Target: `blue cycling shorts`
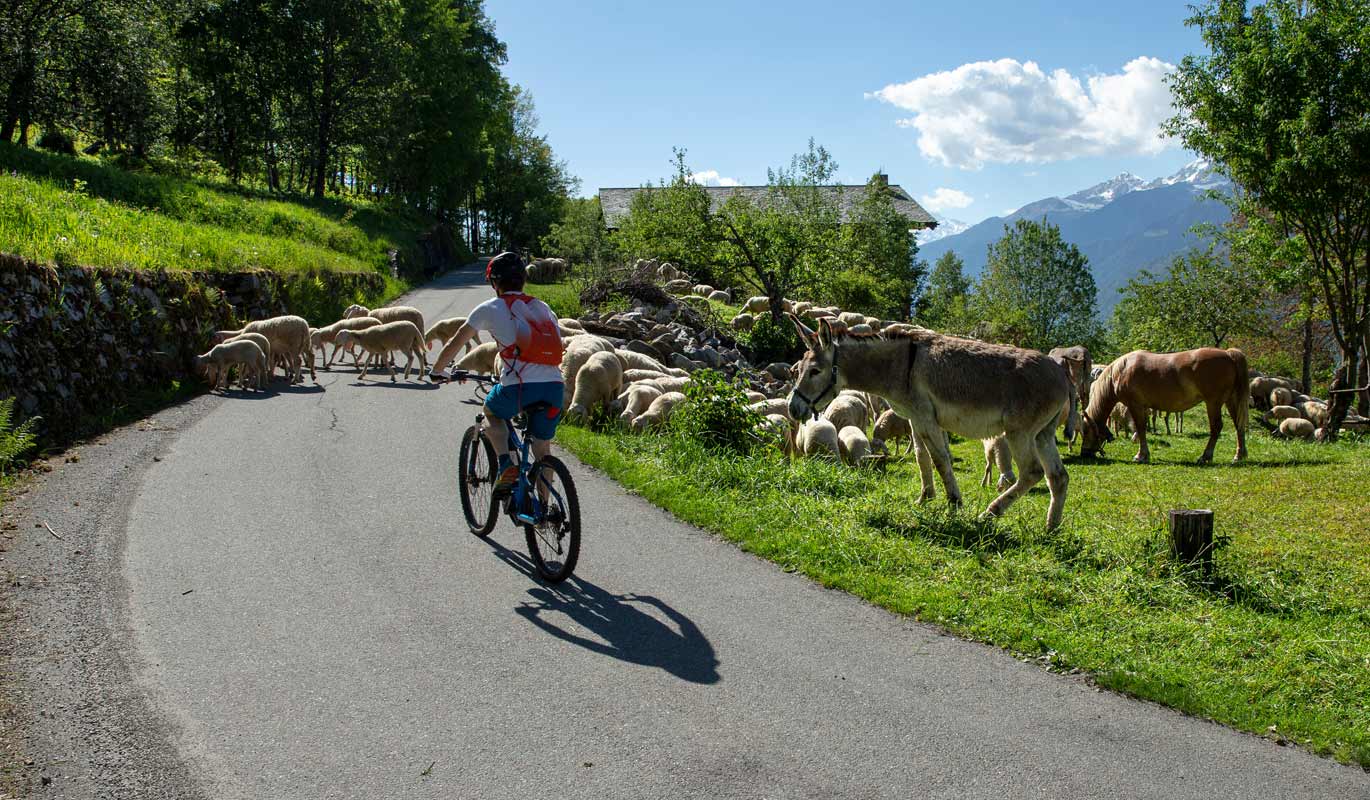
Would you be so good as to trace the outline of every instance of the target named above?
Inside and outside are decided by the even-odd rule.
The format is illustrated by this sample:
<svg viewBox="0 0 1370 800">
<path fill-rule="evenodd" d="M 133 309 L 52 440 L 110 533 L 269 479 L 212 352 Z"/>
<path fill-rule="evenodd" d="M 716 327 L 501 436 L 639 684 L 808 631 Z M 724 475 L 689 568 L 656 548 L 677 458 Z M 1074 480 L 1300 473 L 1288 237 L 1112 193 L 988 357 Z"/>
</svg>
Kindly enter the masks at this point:
<svg viewBox="0 0 1370 800">
<path fill-rule="evenodd" d="M 530 415 L 529 424 L 530 435 L 535 438 L 549 441 L 553 439 L 562 414 L 561 406 L 564 401 L 564 384 L 560 382 L 541 382 L 516 385 L 496 384 L 487 395 L 484 406 L 488 414 L 496 418 L 507 421 L 532 404 L 545 401 L 551 408 L 547 411 L 543 411 Z"/>
</svg>

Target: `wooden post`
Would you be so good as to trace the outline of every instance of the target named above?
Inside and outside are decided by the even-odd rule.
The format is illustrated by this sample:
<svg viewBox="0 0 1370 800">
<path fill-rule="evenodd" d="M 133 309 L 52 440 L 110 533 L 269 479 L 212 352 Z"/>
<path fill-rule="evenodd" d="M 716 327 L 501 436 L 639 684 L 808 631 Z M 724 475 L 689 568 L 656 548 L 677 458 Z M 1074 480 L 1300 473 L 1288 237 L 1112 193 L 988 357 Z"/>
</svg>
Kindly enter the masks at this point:
<svg viewBox="0 0 1370 800">
<path fill-rule="evenodd" d="M 1178 559 L 1191 564 L 1198 563 L 1206 576 L 1212 573 L 1213 551 L 1214 513 L 1210 510 L 1182 510 L 1169 511 L 1169 528 L 1171 552 Z"/>
</svg>

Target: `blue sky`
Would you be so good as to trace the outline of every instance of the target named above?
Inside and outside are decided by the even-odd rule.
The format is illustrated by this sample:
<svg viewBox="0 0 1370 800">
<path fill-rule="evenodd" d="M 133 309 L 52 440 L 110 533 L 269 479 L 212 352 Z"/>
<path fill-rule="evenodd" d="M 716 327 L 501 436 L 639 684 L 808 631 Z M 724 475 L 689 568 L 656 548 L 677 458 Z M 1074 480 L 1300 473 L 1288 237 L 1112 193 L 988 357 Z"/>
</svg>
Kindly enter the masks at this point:
<svg viewBox="0 0 1370 800">
<path fill-rule="evenodd" d="M 861 182 L 877 169 L 946 216 L 970 222 L 1007 212 L 1037 198 L 1068 193 L 1129 170 L 1147 179 L 1173 173 L 1193 155 L 1155 138 L 1155 121 L 1169 114 L 1161 76 L 1187 53 L 1202 51 L 1198 35 L 1184 25 L 1187 3 L 1009 2 L 712 2 L 678 4 L 650 2 L 487 0 L 487 10 L 509 50 L 508 77 L 532 91 L 543 131 L 590 196 L 601 186 L 633 186 L 669 175 L 672 146 L 685 147 L 692 169 L 716 179 L 764 184 L 767 167 L 783 165 L 812 138 L 832 152 L 844 181 Z"/>
</svg>

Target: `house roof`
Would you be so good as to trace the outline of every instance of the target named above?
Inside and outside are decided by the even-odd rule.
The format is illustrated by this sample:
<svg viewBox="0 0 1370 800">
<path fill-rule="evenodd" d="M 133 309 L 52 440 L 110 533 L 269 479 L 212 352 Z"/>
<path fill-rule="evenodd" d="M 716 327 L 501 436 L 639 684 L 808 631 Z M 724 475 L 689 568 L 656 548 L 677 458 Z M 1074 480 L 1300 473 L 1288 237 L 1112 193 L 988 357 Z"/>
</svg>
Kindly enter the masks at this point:
<svg viewBox="0 0 1370 800">
<path fill-rule="evenodd" d="M 606 227 L 613 229 L 619 227 L 622 220 L 628 213 L 632 199 L 638 192 L 646 190 L 650 191 L 652 187 L 599 188 L 599 197 Z M 895 209 L 909 220 L 911 228 L 928 229 L 937 227 L 937 220 L 924 209 L 899 185 L 890 185 L 887 190 L 891 195 Z M 716 210 L 728 199 L 735 195 L 743 195 L 759 206 L 768 200 L 769 186 L 756 186 L 712 186 L 704 187 L 711 199 L 711 209 Z M 844 223 L 849 219 L 852 208 L 861 201 L 866 185 L 845 185 L 820 187 L 834 193 L 839 189 L 843 190 L 841 197 L 841 219 Z"/>
</svg>

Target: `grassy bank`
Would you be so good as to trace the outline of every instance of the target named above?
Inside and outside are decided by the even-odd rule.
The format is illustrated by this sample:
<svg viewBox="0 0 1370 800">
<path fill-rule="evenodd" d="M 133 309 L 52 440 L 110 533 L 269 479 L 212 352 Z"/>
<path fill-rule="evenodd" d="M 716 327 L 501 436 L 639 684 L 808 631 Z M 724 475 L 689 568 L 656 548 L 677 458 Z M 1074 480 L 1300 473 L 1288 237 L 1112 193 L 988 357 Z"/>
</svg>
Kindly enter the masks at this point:
<svg viewBox="0 0 1370 800">
<path fill-rule="evenodd" d="M 281 272 L 313 270 L 367 271 L 388 269 L 390 251 L 410 252 L 428 223 L 421 216 L 359 200 L 334 198 L 323 202 L 280 198 L 211 181 L 128 171 L 97 159 L 50 154 L 0 143 L 0 248 L 36 260 L 93 266 L 211 270 L 268 269 Z"/>
<path fill-rule="evenodd" d="M 1370 444 L 1349 442 L 1328 446 L 1279 441 L 1254 433 L 1246 465 L 1193 466 L 1202 448 L 1206 422 L 1191 414 L 1185 435 L 1153 437 L 1153 465 L 1133 465 L 1131 444 L 1114 442 L 1106 460 L 1069 462 L 1071 482 L 1064 527 L 1053 535 L 1042 532 L 1047 496 L 1037 489 L 996 525 L 974 521 L 992 495 L 978 485 L 983 464 L 978 441 L 953 445 L 967 509 L 953 514 L 941 499 L 919 508 L 916 464 L 896 461 L 887 471 L 855 471 L 816 461 L 786 462 L 774 453 L 745 458 L 711 452 L 691 442 L 563 426 L 557 438 L 578 456 L 682 519 L 721 534 L 752 553 L 893 610 L 1005 648 L 1057 670 L 1083 669 L 1101 685 L 1257 733 L 1284 738 L 1338 759 L 1370 767 L 1370 507 L 1362 489 L 1370 480 Z M 1218 554 L 1216 576 L 1208 581 L 1168 559 L 1164 512 L 1181 507 L 1212 508 L 1225 545 Z M 1236 443 L 1225 434 L 1217 458 L 1229 459 Z"/>
</svg>

